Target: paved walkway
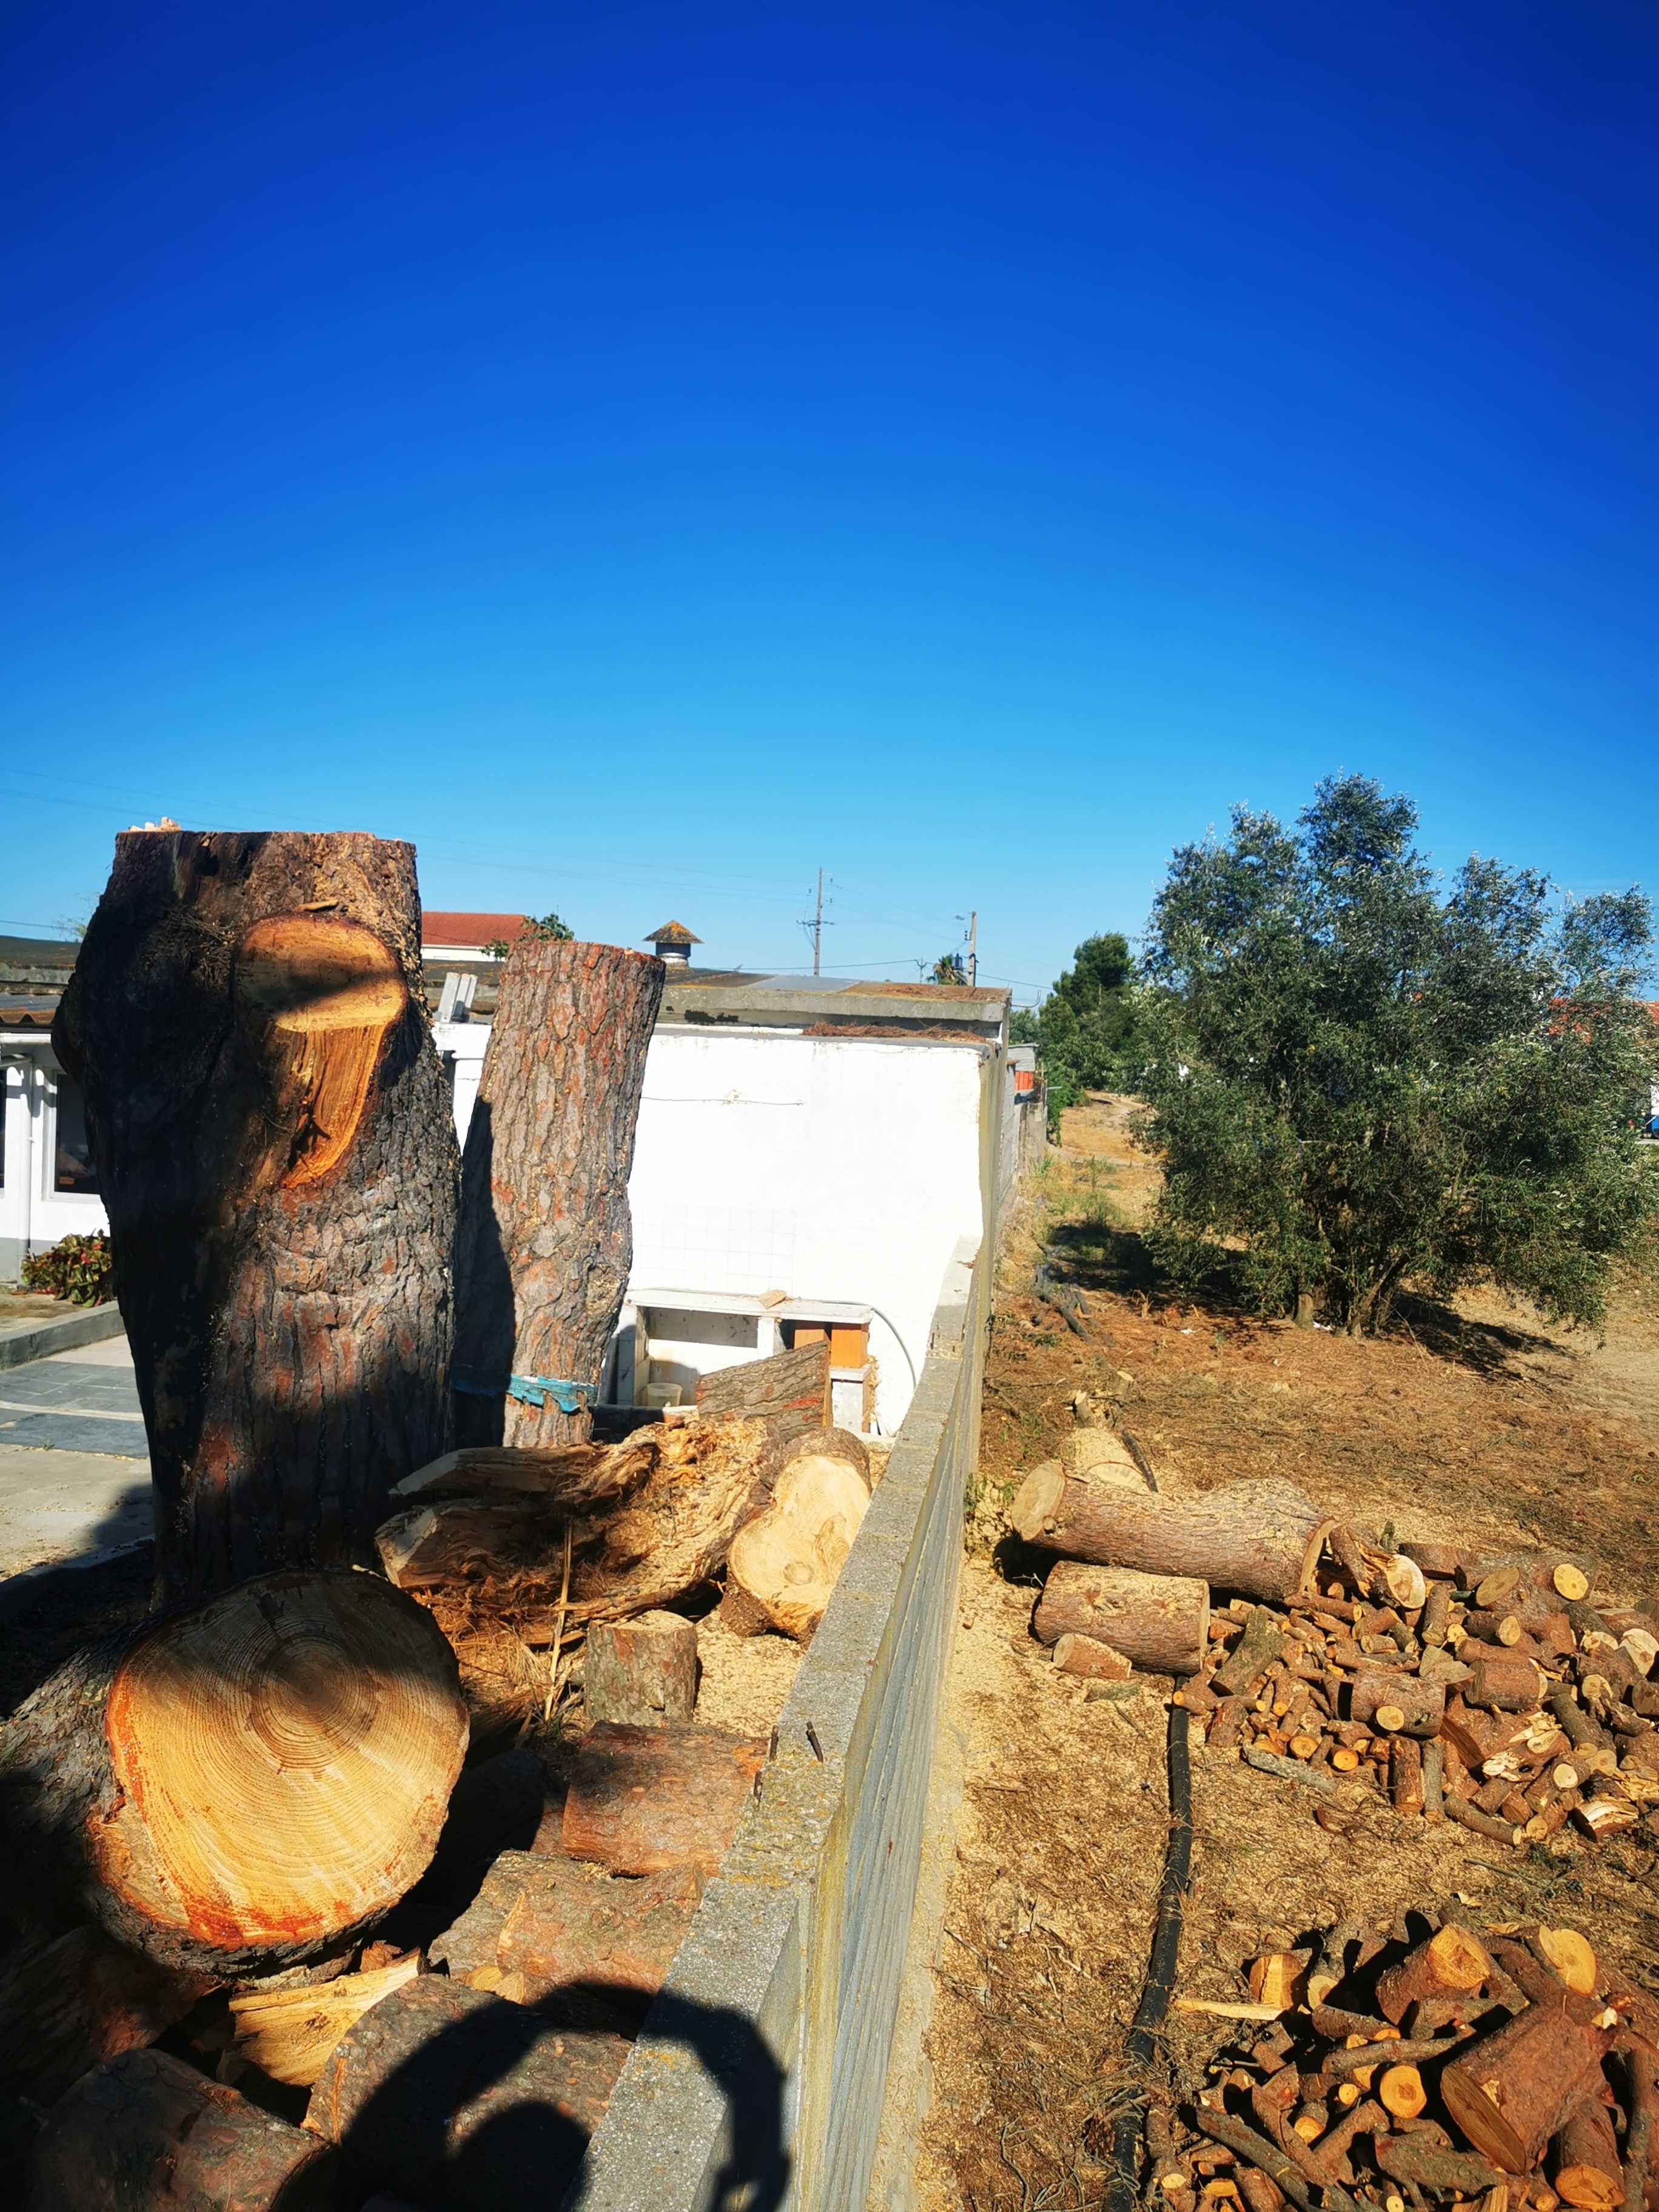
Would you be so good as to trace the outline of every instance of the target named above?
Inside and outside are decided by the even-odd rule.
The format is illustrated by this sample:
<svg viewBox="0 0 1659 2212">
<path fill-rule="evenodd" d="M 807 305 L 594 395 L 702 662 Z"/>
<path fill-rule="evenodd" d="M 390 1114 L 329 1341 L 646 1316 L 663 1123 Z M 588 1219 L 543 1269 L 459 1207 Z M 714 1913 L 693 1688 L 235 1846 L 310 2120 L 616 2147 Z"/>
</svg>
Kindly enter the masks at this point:
<svg viewBox="0 0 1659 2212">
<path fill-rule="evenodd" d="M 131 1542 L 149 1534 L 152 1523 L 146 1443 L 125 1338 L 117 1338 L 0 1371 L 0 1577 L 47 1560 L 82 1556 Z"/>
</svg>

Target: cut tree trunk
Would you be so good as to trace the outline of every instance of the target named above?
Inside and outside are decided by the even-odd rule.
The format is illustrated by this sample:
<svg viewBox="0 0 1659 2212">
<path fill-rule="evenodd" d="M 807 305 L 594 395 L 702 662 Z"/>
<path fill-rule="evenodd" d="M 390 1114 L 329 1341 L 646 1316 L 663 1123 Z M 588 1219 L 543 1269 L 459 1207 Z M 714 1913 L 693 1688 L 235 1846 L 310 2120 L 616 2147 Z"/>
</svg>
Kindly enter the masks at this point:
<svg viewBox="0 0 1659 2212">
<path fill-rule="evenodd" d="M 624 1623 L 595 1623 L 588 1631 L 582 1659 L 582 1693 L 589 1721 L 648 1726 L 690 1722 L 695 1709 L 697 1674 L 697 1637 L 695 1624 L 682 1616 L 658 1610 L 647 1612 Z"/>
<path fill-rule="evenodd" d="M 149 1442 L 161 1596 L 178 1603 L 278 1567 L 364 1562 L 392 1484 L 447 1445 L 457 1165 L 450 1103 L 422 996 L 414 848 L 357 834 L 167 832 L 125 833 L 53 1028 L 55 1049 L 83 1090 L 100 1194 L 110 1219 L 115 1280 Z"/>
<path fill-rule="evenodd" d="M 1489 2036 L 1483 2037 L 1446 2065 L 1441 2075 L 1441 2096 L 1449 2115 L 1471 2143 L 1509 2174 L 1528 2173 L 1571 2113 L 1599 2083 L 1601 2062 L 1610 2040 L 1606 2033 L 1534 2003 Z"/>
<path fill-rule="evenodd" d="M 618 1874 L 650 1875 L 677 1868 L 693 1868 L 709 1879 L 716 1874 L 769 1753 L 765 1741 L 704 1728 L 632 1729 L 606 1723 L 592 1729 L 574 1761 L 563 1812 L 562 1840 L 568 1856 L 596 1862 Z"/>
<path fill-rule="evenodd" d="M 453 1653 L 423 1610 L 372 1575 L 337 1571 L 267 1577 L 77 1656 L 24 1703 L 8 1726 L 0 1770 L 4 1829 L 43 1886 L 69 1894 L 118 1942 L 149 1955 L 169 1972 L 220 1982 L 270 1973 L 337 1951 L 384 1915 L 422 1873 L 436 1843 L 468 1739 Z"/>
<path fill-rule="evenodd" d="M 385 1523 L 375 1538 L 382 1570 L 397 1586 L 420 1593 L 447 1627 L 479 1620 L 504 1624 L 531 1644 L 551 1637 L 559 1619 L 565 1527 L 573 1529 L 570 1579 L 564 1619 L 571 1626 L 620 1619 L 661 1606 L 710 1578 L 776 1462 L 776 1441 L 767 1421 L 736 1419 L 642 1430 L 584 1466 L 574 1493 L 552 1486 L 536 1495 L 492 1488 L 471 1497 L 437 1496 Z"/>
<path fill-rule="evenodd" d="M 770 1626 L 803 1643 L 810 1639 L 821 1619 L 869 1504 L 868 1486 L 847 1461 L 817 1449 L 793 1459 L 776 1478 L 770 1504 L 742 1527 L 731 1542 L 727 1558 L 727 1593 L 748 1600 Z"/>
<path fill-rule="evenodd" d="M 1462 1928 L 1449 1923 L 1377 1978 L 1376 2006 L 1384 2019 L 1398 2026 L 1414 2004 L 1443 1999 L 1468 1997 L 1492 1975 L 1492 1963 L 1480 1941 Z"/>
<path fill-rule="evenodd" d="M 86 2075 L 52 2111 L 37 2145 L 31 2166 L 27 2212 L 341 2212 L 338 2160 L 330 2147 L 167 2053 L 133 2050 Z"/>
<path fill-rule="evenodd" d="M 113 1943 L 95 1929 L 82 1927 L 56 1937 L 19 1943 L 0 1959 L 0 2076 L 43 2106 L 52 2104 L 88 2069 L 125 2051 L 148 2045 L 185 2015 L 204 1990 L 204 1984 L 169 1975 L 152 1960 Z"/>
<path fill-rule="evenodd" d="M 1216 1587 L 1279 1602 L 1305 1592 L 1330 1522 L 1298 1488 L 1279 1479 L 1229 1484 L 1201 1495 L 1177 1498 L 1038 1470 L 1026 1480 L 1010 1509 L 1009 1521 L 1024 1539 L 1067 1558 L 1174 1576 L 1197 1576 Z"/>
<path fill-rule="evenodd" d="M 585 1439 L 631 1267 L 632 1243 L 627 1192 L 646 1058 L 663 983 L 661 961 L 606 945 L 521 940 L 507 958 L 465 1146 L 456 1260 L 456 1437 L 462 1444 L 552 1444 Z M 587 1395 L 568 1413 L 550 1395 L 540 1407 L 508 1393 L 514 1375 L 570 1382 Z"/>
<path fill-rule="evenodd" d="M 433 2212 L 547 2212 L 574 2176 L 630 2047 L 613 2033 L 580 2032 L 542 2021 L 525 2008 L 441 1976 L 425 1976 L 406 1984 L 363 2015 L 332 2051 L 313 2092 L 305 2125 L 315 2136 L 343 2148 L 348 2165 L 365 2181 L 405 2192 Z"/>
<path fill-rule="evenodd" d="M 471 1906 L 431 1948 L 429 1955 L 455 1978 L 544 2010 L 556 1997 L 562 2018 L 575 2018 L 585 2004 L 624 2015 L 624 2025 L 635 2026 L 642 2007 L 659 1989 L 697 1906 L 704 1883 L 696 1869 L 679 1868 L 631 1880 L 599 1875 L 591 1866 L 564 1857 L 512 1851 L 499 1857 Z"/>
<path fill-rule="evenodd" d="M 705 1375 L 696 1386 L 696 1403 L 706 1418 L 737 1416 L 769 1419 L 778 1425 L 775 1432 L 781 1437 L 829 1429 L 831 1425 L 830 1346 L 826 1340 Z"/>
<path fill-rule="evenodd" d="M 1521 1712 L 1536 1708 L 1543 1685 L 1538 1668 L 1529 1657 L 1506 1650 L 1474 1659 L 1470 1680 L 1462 1686 L 1465 1701 L 1483 1709 Z"/>
<path fill-rule="evenodd" d="M 1612 2116 L 1600 2093 L 1594 2090 L 1574 2109 L 1554 2142 L 1553 2185 L 1559 2197 L 1579 2212 L 1618 2212 L 1625 2201 L 1626 2182 Z"/>
<path fill-rule="evenodd" d="M 1042 1644 L 1054 1644 L 1066 1633 L 1093 1637 L 1138 1666 L 1156 1672 L 1185 1675 L 1199 1672 L 1207 1651 L 1209 1601 L 1206 1583 L 1195 1578 L 1163 1577 L 1061 1559 L 1052 1570 L 1035 1611 L 1032 1632 Z"/>
</svg>

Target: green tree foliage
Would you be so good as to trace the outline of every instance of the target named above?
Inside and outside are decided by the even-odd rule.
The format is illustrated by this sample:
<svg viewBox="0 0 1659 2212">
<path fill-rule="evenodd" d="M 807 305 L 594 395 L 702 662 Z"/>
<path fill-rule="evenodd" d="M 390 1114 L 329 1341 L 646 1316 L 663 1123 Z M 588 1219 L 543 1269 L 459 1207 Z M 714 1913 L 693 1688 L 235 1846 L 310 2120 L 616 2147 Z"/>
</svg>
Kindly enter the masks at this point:
<svg viewBox="0 0 1659 2212">
<path fill-rule="evenodd" d="M 929 979 L 935 985 L 955 986 L 965 985 L 967 981 L 966 966 L 963 957 L 959 951 L 951 951 L 943 955 L 933 963 Z"/>
<path fill-rule="evenodd" d="M 574 939 L 574 931 L 556 913 L 550 913 L 540 918 L 523 916 L 523 930 L 516 942 L 570 941 Z M 489 955 L 498 959 L 505 958 L 512 948 L 508 940 L 497 939 L 489 942 L 483 949 Z"/>
<path fill-rule="evenodd" d="M 1109 933 L 1089 938 L 1075 949 L 1073 968 L 1062 973 L 1036 1012 L 1017 1016 L 1012 1042 L 1036 1043 L 1043 1073 L 1051 1121 L 1090 1089 L 1137 1086 L 1142 1054 L 1141 1000 L 1128 942 L 1121 933 Z"/>
<path fill-rule="evenodd" d="M 1257 1305 L 1309 1318 L 1317 1305 L 1353 1334 L 1381 1328 L 1406 1280 L 1440 1296 L 1482 1278 L 1534 1299 L 1558 1319 L 1598 1320 L 1611 1264 L 1652 1218 L 1656 1193 L 1635 1138 L 1634 1111 L 1653 1059 L 1653 1026 L 1632 995 L 1653 938 L 1650 904 L 1639 891 L 1589 898 L 1556 915 L 1542 877 L 1471 858 L 1443 895 L 1414 843 L 1416 809 L 1365 778 L 1326 781 L 1292 833 L 1269 815 L 1235 811 L 1230 836 L 1178 849 L 1153 912 L 1146 965 L 1154 989 L 1149 1127 L 1167 1169 L 1153 1240 L 1165 1262 L 1192 1278 L 1231 1244 Z"/>
</svg>

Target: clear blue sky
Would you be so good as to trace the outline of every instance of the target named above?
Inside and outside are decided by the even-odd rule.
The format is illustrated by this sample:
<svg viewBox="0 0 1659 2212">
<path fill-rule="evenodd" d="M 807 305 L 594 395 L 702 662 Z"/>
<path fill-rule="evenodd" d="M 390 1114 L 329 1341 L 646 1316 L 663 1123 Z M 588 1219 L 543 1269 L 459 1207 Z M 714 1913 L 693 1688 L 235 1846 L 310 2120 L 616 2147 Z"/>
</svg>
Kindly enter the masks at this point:
<svg viewBox="0 0 1659 2212">
<path fill-rule="evenodd" d="M 1659 873 L 1659 9 L 1648 0 L 1135 0 L 1135 5 L 560 5 L 14 3 L 0 21 L 0 220 L 4 237 L 0 561 L 0 929 L 49 928 L 94 902 L 118 826 L 167 811 L 190 825 L 363 827 L 416 840 L 428 904 L 562 912 L 580 934 L 629 941 L 673 913 L 723 962 L 799 965 L 811 871 L 836 878 L 825 962 L 903 975 L 978 906 L 982 971 L 1031 994 L 1092 928 L 1138 928 L 1170 850 L 1243 800 L 1295 811 L 1322 773 L 1360 769 L 1418 798 L 1428 845 L 1448 865 L 1479 847 L 1584 891 Z"/>
</svg>

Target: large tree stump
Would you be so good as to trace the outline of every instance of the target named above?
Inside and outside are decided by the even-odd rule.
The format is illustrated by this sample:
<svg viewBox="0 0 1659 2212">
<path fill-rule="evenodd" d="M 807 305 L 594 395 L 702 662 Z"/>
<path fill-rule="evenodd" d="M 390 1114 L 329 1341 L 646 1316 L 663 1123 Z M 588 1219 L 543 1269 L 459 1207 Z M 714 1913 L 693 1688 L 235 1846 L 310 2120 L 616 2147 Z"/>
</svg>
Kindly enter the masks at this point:
<svg viewBox="0 0 1659 2212">
<path fill-rule="evenodd" d="M 53 2109 L 36 2146 L 30 2171 L 27 2212 L 343 2212 L 337 2156 L 323 2141 L 247 2102 L 236 2090 L 210 2080 L 185 2062 L 162 2052 L 133 2050 L 84 2076 Z"/>
<path fill-rule="evenodd" d="M 1470 2142 L 1508 2174 L 1528 2173 L 1536 2165 L 1549 2141 L 1600 2080 L 1601 2061 L 1609 2042 L 1607 2033 L 1534 2002 L 1494 2033 L 1466 2047 L 1443 2069 L 1439 2087 L 1446 2110 Z"/>
<path fill-rule="evenodd" d="M 1209 1595 L 1205 1582 L 1194 1578 L 1163 1577 L 1061 1559 L 1053 1567 L 1033 1615 L 1033 1632 L 1042 1643 L 1052 1644 L 1067 1634 L 1088 1636 L 1107 1645 L 1135 1665 L 1155 1672 L 1186 1675 L 1200 1671 L 1207 1652 Z"/>
<path fill-rule="evenodd" d="M 1073 1475 L 1051 1465 L 1033 1471 L 1015 1497 L 1008 1518 L 1021 1538 L 1065 1557 L 1168 1576 L 1198 1577 L 1215 1587 L 1279 1603 L 1305 1591 L 1331 1522 L 1297 1486 L 1279 1479 L 1226 1484 L 1206 1493 L 1180 1498 Z"/>
<path fill-rule="evenodd" d="M 118 837 L 114 865 L 54 1024 L 54 1048 L 84 1091 L 92 1146 L 111 1228 L 117 1293 L 131 1349 L 155 1485 L 158 1582 L 164 1599 L 179 1602 L 280 1566 L 366 1560 L 391 1484 L 447 1444 L 457 1169 L 451 1111 L 422 995 L 413 848 L 357 834 L 133 832 Z"/>
<path fill-rule="evenodd" d="M 642 1726 L 690 1723 L 695 1709 L 697 1676 L 697 1636 L 694 1623 L 680 1615 L 653 1609 L 623 1623 L 595 1623 L 588 1631 L 582 1658 L 582 1692 L 588 1719 Z"/>
<path fill-rule="evenodd" d="M 456 1430 L 462 1444 L 552 1444 L 586 1438 L 608 1347 L 623 1301 L 633 1253 L 627 1191 L 646 1057 L 662 988 L 661 961 L 610 945 L 522 939 L 507 959 L 466 1141 L 457 1249 Z M 550 1395 L 539 1406 L 509 1393 L 514 1375 L 573 1384 L 590 1395 L 568 1413 Z"/>
<path fill-rule="evenodd" d="M 113 1944 L 97 1929 L 84 1926 L 52 1938 L 21 1942 L 0 1958 L 0 2077 L 42 2105 L 51 2105 L 89 2069 L 128 2050 L 148 2045 L 185 2014 L 203 1992 L 204 1984 L 167 1974 L 152 1960 Z"/>
<path fill-rule="evenodd" d="M 564 1850 L 573 1858 L 592 1860 L 622 1874 L 650 1875 L 677 1868 L 693 1868 L 709 1879 L 717 1873 L 767 1756 L 767 1742 L 707 1728 L 626 1728 L 605 1723 L 591 1730 L 574 1763 L 562 1817 Z"/>
<path fill-rule="evenodd" d="M 562 1995 L 562 2016 L 571 2017 L 584 2006 L 625 2015 L 627 2026 L 635 2026 L 646 2003 L 659 1989 L 697 1906 L 704 1882 L 697 1869 L 679 1868 L 635 1879 L 606 1876 L 592 1866 L 562 1856 L 508 1851 L 499 1857 L 468 1911 L 429 1948 L 433 1962 L 446 1966 L 451 1977 L 538 2008 Z"/>
<path fill-rule="evenodd" d="M 337 1950 L 384 1915 L 421 1875 L 433 1852 L 468 1740 L 453 1656 L 429 1615 L 374 1576 L 339 1571 L 267 1577 L 77 1656 L 21 1706 L 8 1727 L 0 1759 L 0 1820 L 37 1880 L 76 1901 L 116 1940 L 178 1972 L 219 1982 L 270 1973 Z"/>
<path fill-rule="evenodd" d="M 630 2047 L 617 2036 L 550 2024 L 521 2006 L 441 1977 L 428 1975 L 405 1985 L 366 2014 L 332 2051 L 313 2092 L 305 2127 L 343 2150 L 348 2165 L 364 2179 L 405 2192 L 433 2212 L 548 2212 L 574 2178 Z"/>
</svg>

